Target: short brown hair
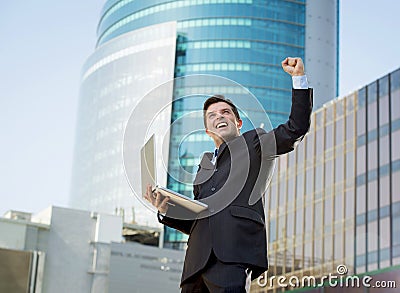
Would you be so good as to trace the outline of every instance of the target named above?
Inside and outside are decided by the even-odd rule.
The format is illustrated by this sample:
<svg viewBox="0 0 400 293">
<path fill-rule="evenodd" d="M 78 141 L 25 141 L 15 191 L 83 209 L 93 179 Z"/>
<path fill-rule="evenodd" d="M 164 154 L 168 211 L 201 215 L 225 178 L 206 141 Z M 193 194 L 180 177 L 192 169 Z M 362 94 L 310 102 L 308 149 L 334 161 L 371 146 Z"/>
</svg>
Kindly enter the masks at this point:
<svg viewBox="0 0 400 293">
<path fill-rule="evenodd" d="M 203 109 L 203 118 L 204 126 L 207 127 L 206 122 L 206 112 L 210 105 L 215 104 L 213 103 L 223 102 L 227 103 L 231 108 L 237 120 L 240 120 L 240 116 L 236 106 L 235 106 L 231 100 L 227 98 L 223 95 L 214 95 L 210 97 L 204 102 Z"/>
</svg>

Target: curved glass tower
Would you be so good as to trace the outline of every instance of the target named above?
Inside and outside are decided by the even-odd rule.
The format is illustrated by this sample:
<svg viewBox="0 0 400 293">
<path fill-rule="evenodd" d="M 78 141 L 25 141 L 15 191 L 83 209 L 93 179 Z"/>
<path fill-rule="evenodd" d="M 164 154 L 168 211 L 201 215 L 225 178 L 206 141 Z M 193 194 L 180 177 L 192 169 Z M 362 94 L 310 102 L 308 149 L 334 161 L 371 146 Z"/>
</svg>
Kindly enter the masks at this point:
<svg viewBox="0 0 400 293">
<path fill-rule="evenodd" d="M 151 25 L 171 21 L 177 20 L 178 48 L 182 53 L 176 57 L 175 76 L 204 73 L 213 74 L 229 78 L 241 84 L 250 90 L 260 101 L 267 111 L 273 124 L 285 121 L 290 108 L 290 95 L 291 81 L 281 69 L 280 62 L 287 56 L 298 56 L 304 58 L 305 32 L 305 1 L 225 0 L 193 0 L 177 1 L 155 0 L 146 1 L 110 0 L 105 4 L 98 28 L 98 46 L 127 32 Z"/>
<path fill-rule="evenodd" d="M 97 51 L 134 31 L 169 22 L 176 22 L 176 43 L 174 71 L 174 77 L 188 76 L 194 74 L 209 74 L 221 76 L 233 80 L 247 89 L 256 97 L 268 114 L 273 126 L 286 121 L 291 106 L 291 79 L 281 68 L 281 61 L 288 56 L 298 56 L 314 65 L 317 75 L 312 74 L 314 69 L 306 70 L 312 78 L 311 82 L 318 98 L 318 89 L 314 85 L 320 84 L 326 101 L 336 96 L 337 84 L 337 15 L 338 7 L 337 0 L 327 0 L 322 4 L 315 0 L 180 0 L 173 1 L 163 0 L 137 1 L 133 0 L 108 0 L 104 5 L 98 27 Z M 214 148 L 211 142 L 202 132 L 187 136 L 183 123 L 174 123 L 189 111 L 202 109 L 203 98 L 175 101 L 172 106 L 169 157 L 174 159 L 177 155 L 178 160 L 169 159 L 168 166 L 168 187 L 189 196 L 191 195 L 191 186 L 182 184 L 173 178 L 180 178 L 181 167 L 190 172 L 195 172 L 200 152 Z M 182 235 L 166 229 L 165 242 L 178 247 L 186 240 Z M 222 88 L 213 94 L 225 94 L 235 101 L 241 98 L 227 88 Z M 240 101 L 248 115 L 257 113 L 244 101 Z M 313 55 L 307 54 L 306 46 L 312 46 L 318 54 L 318 61 Z M 178 96 L 179 87 L 175 87 L 174 98 Z M 306 32 L 316 34 L 319 38 L 314 38 Z M 308 25 L 314 27 L 314 31 L 308 31 Z M 319 66 L 321 59 L 327 68 Z M 318 51 L 318 45 L 324 50 Z M 77 149 L 81 142 L 77 141 Z"/>
</svg>

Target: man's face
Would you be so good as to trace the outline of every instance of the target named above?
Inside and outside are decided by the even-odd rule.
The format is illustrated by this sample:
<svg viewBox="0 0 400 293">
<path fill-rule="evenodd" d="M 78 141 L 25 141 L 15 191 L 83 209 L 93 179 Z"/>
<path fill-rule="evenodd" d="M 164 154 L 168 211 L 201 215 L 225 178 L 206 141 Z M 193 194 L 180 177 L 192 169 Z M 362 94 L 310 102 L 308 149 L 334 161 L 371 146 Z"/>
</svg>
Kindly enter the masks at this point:
<svg viewBox="0 0 400 293">
<path fill-rule="evenodd" d="M 216 102 L 218 103 L 211 104 L 206 111 L 206 132 L 214 141 L 217 147 L 225 141 L 228 141 L 235 137 L 240 136 L 240 129 L 242 125 L 242 120 L 237 120 L 235 115 L 230 105 L 224 102 Z"/>
</svg>

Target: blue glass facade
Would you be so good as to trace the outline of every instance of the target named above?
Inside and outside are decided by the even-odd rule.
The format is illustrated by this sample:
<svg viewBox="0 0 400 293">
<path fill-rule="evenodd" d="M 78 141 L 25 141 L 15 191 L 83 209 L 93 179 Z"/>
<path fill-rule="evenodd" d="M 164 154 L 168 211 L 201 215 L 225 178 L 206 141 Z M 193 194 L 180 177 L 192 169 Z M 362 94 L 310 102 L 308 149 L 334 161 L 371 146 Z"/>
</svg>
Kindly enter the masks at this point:
<svg viewBox="0 0 400 293">
<path fill-rule="evenodd" d="M 145 1 L 113 0 L 106 3 L 103 10 L 103 14 L 98 27 L 98 45 L 127 32 L 150 25 L 170 21 L 178 21 L 178 34 L 186 37 L 180 39 L 178 45 L 186 49 L 186 55 L 177 57 L 176 76 L 209 73 L 229 78 L 248 88 L 261 102 L 270 115 L 271 122 L 275 125 L 286 120 L 290 105 L 289 92 L 291 86 L 290 81 L 280 67 L 280 62 L 287 56 L 299 56 L 304 58 L 305 12 L 305 1 L 288 1 L 276 0 L 272 1 L 254 0 L 227 0 Z"/>
<path fill-rule="evenodd" d="M 291 102 L 291 80 L 281 68 L 280 62 L 287 56 L 298 56 L 304 58 L 306 10 L 306 1 L 262 0 L 183 0 L 179 1 L 155 0 L 142 1 L 124 0 L 109 0 L 104 6 L 98 28 L 98 46 L 127 32 L 155 24 L 171 21 L 177 21 L 177 46 L 175 66 L 175 78 L 195 74 L 211 74 L 228 78 L 242 85 L 257 97 L 267 113 L 271 122 L 274 126 L 287 120 Z M 205 96 L 193 97 L 173 103 L 171 133 L 168 187 L 191 197 L 191 185 L 181 183 L 186 176 L 181 168 L 192 174 L 196 171 L 200 153 L 213 148 L 213 144 L 203 131 L 193 133 L 182 140 L 185 135 L 185 125 L 191 122 L 174 123 L 189 111 L 201 109 Z M 166 228 L 165 244 L 180 248 L 187 238 L 181 234 Z M 241 97 L 230 91 L 228 87 L 221 87 L 219 94 L 225 94 L 235 101 Z M 249 108 L 243 110 L 249 115 L 258 115 Z M 175 97 L 182 96 L 179 87 L 176 87 Z M 251 124 L 245 122 L 244 130 L 251 128 Z M 179 161 L 173 159 L 177 154 Z"/>
</svg>

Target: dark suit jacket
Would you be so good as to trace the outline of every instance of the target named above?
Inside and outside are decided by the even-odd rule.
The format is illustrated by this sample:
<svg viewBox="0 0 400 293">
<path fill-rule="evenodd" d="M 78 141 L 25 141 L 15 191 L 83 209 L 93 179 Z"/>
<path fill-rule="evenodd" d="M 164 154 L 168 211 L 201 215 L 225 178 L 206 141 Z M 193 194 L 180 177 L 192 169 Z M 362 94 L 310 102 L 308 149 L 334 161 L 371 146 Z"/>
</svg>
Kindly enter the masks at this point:
<svg viewBox="0 0 400 293">
<path fill-rule="evenodd" d="M 205 266 L 212 250 L 220 261 L 245 264 L 253 270 L 252 278 L 255 278 L 268 269 L 266 227 L 263 204 L 261 197 L 265 190 L 266 183 L 272 173 L 273 159 L 278 155 L 292 151 L 297 143 L 302 139 L 309 129 L 312 106 L 312 90 L 292 90 L 292 106 L 290 116 L 288 121 L 269 132 L 262 129 L 255 129 L 247 132 L 227 143 L 221 144 L 216 165 L 211 164 L 212 153 L 206 153 L 201 161 L 194 184 L 194 197 L 209 204 L 209 210 L 195 219 L 186 220 L 178 219 L 182 214 L 178 207 L 169 207 L 167 215 L 159 218 L 160 222 L 189 235 L 188 244 L 181 281 L 182 283 Z"/>
</svg>

